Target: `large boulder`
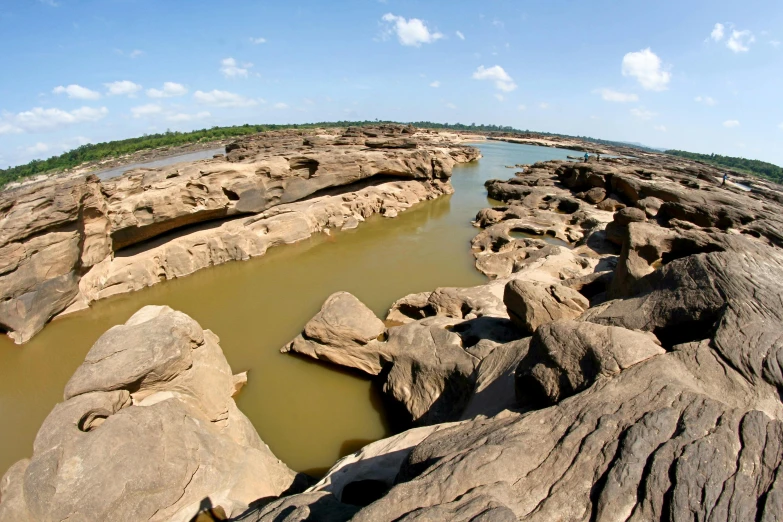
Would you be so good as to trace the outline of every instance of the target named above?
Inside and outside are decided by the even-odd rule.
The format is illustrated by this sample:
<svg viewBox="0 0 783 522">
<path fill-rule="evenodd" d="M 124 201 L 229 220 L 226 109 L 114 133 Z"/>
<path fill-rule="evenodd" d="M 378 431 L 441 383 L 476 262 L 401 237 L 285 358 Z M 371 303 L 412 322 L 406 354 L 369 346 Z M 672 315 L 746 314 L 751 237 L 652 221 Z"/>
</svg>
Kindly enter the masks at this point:
<svg viewBox="0 0 783 522">
<path fill-rule="evenodd" d="M 503 299 L 508 309 L 509 316 L 514 323 L 527 334 L 531 334 L 537 330 L 540 325 L 563 319 L 572 319 L 578 317 L 590 306 L 589 301 L 576 290 L 557 284 L 543 284 L 531 281 L 513 280 L 506 285 Z"/>
<path fill-rule="evenodd" d="M 546 324 L 538 328 L 531 340 L 528 352 L 515 371 L 515 387 L 518 400 L 521 404 L 550 405 L 585 389 L 600 377 L 611 377 L 633 365 L 654 356 L 665 353 L 657 339 L 649 333 L 636 332 L 616 327 L 609 327 L 586 322 L 560 321 Z"/>
<path fill-rule="evenodd" d="M 327 299 L 318 313 L 306 324 L 302 333 L 280 350 L 282 353 L 293 352 L 365 372 L 371 375 L 377 375 L 381 372 L 385 353 L 385 345 L 378 340 L 386 330 L 384 325 L 369 308 L 349 292 L 337 292 Z"/>
<path fill-rule="evenodd" d="M 229 515 L 239 514 L 257 499 L 275 497 L 294 488 L 297 476 L 273 455 L 231 398 L 238 384 L 219 346 L 218 338 L 186 315 L 166 307 L 148 306 L 136 313 L 124 325 L 113 327 L 97 341 L 66 387 L 65 400 L 54 408 L 37 434 L 31 459 L 12 468 L 2 484 L 6 492 L 0 504 L 0 519 L 42 521 L 67 519 L 133 521 L 139 520 L 188 521 L 207 504 Z"/>
</svg>

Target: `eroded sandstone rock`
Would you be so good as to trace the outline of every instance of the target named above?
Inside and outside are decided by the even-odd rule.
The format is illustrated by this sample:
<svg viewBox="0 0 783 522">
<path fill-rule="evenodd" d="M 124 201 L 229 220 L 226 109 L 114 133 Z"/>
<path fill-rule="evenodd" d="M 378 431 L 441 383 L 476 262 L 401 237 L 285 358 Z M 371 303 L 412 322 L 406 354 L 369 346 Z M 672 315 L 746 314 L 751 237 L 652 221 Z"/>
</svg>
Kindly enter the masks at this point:
<svg viewBox="0 0 783 522">
<path fill-rule="evenodd" d="M 0 519 L 41 521 L 65 519 L 135 521 L 140 519 L 188 521 L 199 512 L 205 499 L 231 517 L 245 511 L 250 503 L 262 498 L 275 497 L 295 486 L 296 474 L 279 461 L 262 441 L 232 399 L 235 381 L 215 336 L 186 315 L 166 307 L 145 306 L 123 325 L 113 327 L 97 341 L 66 387 L 65 401 L 55 406 L 36 436 L 32 458 L 13 467 L 5 477 L 0 505 Z"/>
</svg>

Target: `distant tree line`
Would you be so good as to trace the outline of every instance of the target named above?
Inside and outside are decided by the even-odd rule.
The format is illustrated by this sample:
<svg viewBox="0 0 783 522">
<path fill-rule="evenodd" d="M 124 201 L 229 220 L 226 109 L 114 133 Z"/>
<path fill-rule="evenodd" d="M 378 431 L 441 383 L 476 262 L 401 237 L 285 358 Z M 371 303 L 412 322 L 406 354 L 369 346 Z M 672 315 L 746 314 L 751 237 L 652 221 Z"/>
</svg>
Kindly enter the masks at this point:
<svg viewBox="0 0 783 522">
<path fill-rule="evenodd" d="M 0 170 L 0 187 L 10 182 L 39 174 L 61 172 L 89 162 L 124 156 L 138 151 L 229 139 L 262 132 L 286 129 L 303 129 L 394 124 L 399 122 L 377 120 L 318 122 L 303 124 L 273 124 L 215 127 L 187 132 L 170 132 L 144 135 L 136 138 L 83 145 L 72 150 L 45 160 L 34 160 L 26 164 Z M 638 144 L 598 139 L 585 136 L 576 136 L 517 129 L 510 126 L 489 125 L 485 124 L 440 123 L 427 121 L 408 122 L 416 127 L 432 129 L 445 129 L 483 133 L 533 134 L 577 139 L 608 146 L 627 147 L 656 152 L 656 150 Z M 671 150 L 667 153 L 758 175 L 779 182 L 783 182 L 783 174 L 780 167 L 760 161 L 716 155 L 707 155 Z"/>
<path fill-rule="evenodd" d="M 783 183 L 783 168 L 773 164 L 757 160 L 753 160 L 739 157 L 724 156 L 716 154 L 700 154 L 677 150 L 669 150 L 665 153 L 720 167 L 731 169 L 740 172 L 758 176 L 779 183 Z"/>
</svg>

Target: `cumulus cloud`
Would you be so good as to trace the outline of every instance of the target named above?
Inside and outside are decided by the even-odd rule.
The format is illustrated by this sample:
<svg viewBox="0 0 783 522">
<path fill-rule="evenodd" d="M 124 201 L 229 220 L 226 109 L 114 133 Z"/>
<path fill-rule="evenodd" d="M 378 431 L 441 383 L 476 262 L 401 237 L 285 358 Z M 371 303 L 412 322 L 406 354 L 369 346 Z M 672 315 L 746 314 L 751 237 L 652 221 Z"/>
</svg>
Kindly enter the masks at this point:
<svg viewBox="0 0 783 522">
<path fill-rule="evenodd" d="M 381 19 L 391 25 L 387 30 L 386 36 L 393 33 L 397 35 L 399 41 L 402 45 L 420 47 L 422 43 L 432 43 L 444 37 L 443 33 L 435 32 L 431 32 L 423 20 L 412 18 L 407 20 L 401 16 L 397 16 L 391 13 L 387 13 Z"/>
<path fill-rule="evenodd" d="M 431 87 L 436 88 L 438 88 L 440 86 L 440 82 L 438 81 L 434 81 L 428 85 Z"/>
<path fill-rule="evenodd" d="M 176 113 L 170 114 L 166 116 L 166 120 L 170 122 L 187 122 L 197 120 L 205 119 L 211 117 L 210 112 L 204 111 L 194 114 L 180 113 Z"/>
<path fill-rule="evenodd" d="M 261 44 L 266 43 L 267 40 L 266 39 L 262 37 L 254 38 L 251 37 L 250 40 L 251 43 L 256 44 Z"/>
<path fill-rule="evenodd" d="M 482 65 L 473 73 L 472 78 L 478 80 L 489 80 L 494 82 L 496 88 L 505 92 L 510 92 L 516 89 L 517 85 L 510 76 L 501 66 L 497 65 L 487 68 Z"/>
<path fill-rule="evenodd" d="M 541 102 L 540 104 L 539 102 L 539 108 L 542 108 L 540 109 L 545 110 L 549 108 L 550 107 L 549 103 L 545 102 Z"/>
<path fill-rule="evenodd" d="M 452 109 L 457 109 L 457 107 L 455 104 L 451 103 L 447 103 L 446 106 L 447 108 Z M 781 128 L 783 128 L 783 124 L 781 124 Z"/>
<path fill-rule="evenodd" d="M 289 108 L 287 104 L 282 102 L 277 102 L 279 103 L 275 103 L 272 107 L 275 109 L 282 110 Z"/>
<path fill-rule="evenodd" d="M 741 123 L 737 120 L 728 120 L 723 122 L 723 126 L 727 128 L 731 128 L 738 127 Z"/>
<path fill-rule="evenodd" d="M 727 42 L 726 46 L 731 50 L 736 53 L 746 52 L 750 50 L 750 45 L 755 42 L 755 37 L 751 31 L 747 30 L 738 31 L 733 29 L 731 35 Z"/>
<path fill-rule="evenodd" d="M 641 120 L 649 120 L 656 116 L 657 114 L 642 107 L 638 107 L 637 108 L 633 108 L 630 112 L 632 116 Z"/>
<path fill-rule="evenodd" d="M 622 63 L 622 75 L 636 78 L 645 90 L 659 91 L 666 90 L 671 78 L 671 73 L 667 71 L 663 70 L 662 62 L 660 58 L 648 48 L 637 52 L 627 53 L 624 57 Z"/>
<path fill-rule="evenodd" d="M 521 104 L 519 105 L 518 106 L 518 110 L 523 111 L 527 109 L 526 105 L 522 104 Z"/>
<path fill-rule="evenodd" d="M 460 40 L 465 40 L 465 38 L 464 34 L 460 31 L 456 31 L 455 33 Z"/>
<path fill-rule="evenodd" d="M 782 130 L 783 130 L 783 122 L 779 124 L 778 127 Z"/>
<path fill-rule="evenodd" d="M 722 40 L 725 34 L 725 29 L 724 25 L 720 23 L 716 23 L 710 35 L 710 37 L 713 41 L 718 42 Z"/>
<path fill-rule="evenodd" d="M 135 49 L 129 53 L 129 57 L 133 59 L 134 58 L 136 58 L 141 56 L 145 53 L 141 50 Z"/>
<path fill-rule="evenodd" d="M 21 112 L 16 114 L 4 113 L 0 122 L 0 134 L 30 132 L 30 133 L 51 131 L 83 122 L 95 122 L 106 116 L 109 112 L 106 107 L 97 108 L 83 107 L 70 111 L 66 111 L 55 108 L 45 108 L 38 107 L 30 110 Z"/>
<path fill-rule="evenodd" d="M 55 94 L 67 94 L 68 98 L 79 99 L 85 99 L 92 100 L 100 98 L 101 94 L 76 84 L 72 84 L 67 86 L 58 86 L 54 88 L 52 92 Z"/>
<path fill-rule="evenodd" d="M 661 132 L 666 132 L 667 130 L 667 128 L 663 125 L 656 125 L 658 126 L 654 126 L 654 129 Z"/>
<path fill-rule="evenodd" d="M 248 77 L 248 69 L 252 67 L 253 63 L 244 63 L 240 66 L 234 58 L 229 57 L 222 60 L 221 63 L 220 71 L 225 77 L 229 78 Z"/>
<path fill-rule="evenodd" d="M 144 105 L 131 108 L 131 112 L 134 118 L 139 118 L 159 114 L 163 111 L 163 107 L 157 104 L 148 104 Z"/>
<path fill-rule="evenodd" d="M 777 40 L 771 40 L 770 39 L 769 44 L 776 48 L 778 48 L 781 44 L 781 42 Z"/>
<path fill-rule="evenodd" d="M 142 89 L 142 86 L 131 81 L 125 80 L 109 83 L 105 83 L 104 85 L 108 90 L 108 95 L 122 95 L 133 96 Z"/>
<path fill-rule="evenodd" d="M 163 89 L 157 89 L 151 88 L 146 91 L 148 97 L 155 98 L 164 98 L 182 96 L 188 93 L 188 89 L 184 85 L 173 82 L 164 82 Z"/>
<path fill-rule="evenodd" d="M 592 91 L 595 93 L 601 95 L 603 100 L 608 101 L 622 103 L 630 102 L 634 102 L 638 101 L 638 95 L 631 93 L 624 93 L 612 90 L 612 89 L 605 88 Z"/>
<path fill-rule="evenodd" d="M 711 97 L 707 96 L 703 97 L 701 96 L 697 96 L 693 99 L 698 103 L 702 103 L 709 106 L 713 106 L 717 104 L 717 101 Z"/>
<path fill-rule="evenodd" d="M 493 95 L 497 100 L 502 102 L 505 100 L 505 96 L 504 95 L 500 93 L 497 93 Z"/>
<path fill-rule="evenodd" d="M 257 105 L 257 101 L 253 99 L 247 98 L 241 95 L 225 91 L 215 90 L 207 92 L 198 90 L 193 94 L 193 98 L 198 102 L 206 105 L 210 105 L 218 107 L 248 107 Z"/>
</svg>

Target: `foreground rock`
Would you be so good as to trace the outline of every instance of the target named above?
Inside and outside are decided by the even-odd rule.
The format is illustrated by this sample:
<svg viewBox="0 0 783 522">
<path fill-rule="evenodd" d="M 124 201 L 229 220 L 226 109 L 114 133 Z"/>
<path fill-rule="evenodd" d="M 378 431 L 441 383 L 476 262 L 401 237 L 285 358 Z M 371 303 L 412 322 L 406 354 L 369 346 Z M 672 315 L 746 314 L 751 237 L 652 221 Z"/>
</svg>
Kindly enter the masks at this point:
<svg viewBox="0 0 783 522">
<path fill-rule="evenodd" d="M 218 264 L 263 255 L 269 247 L 299 241 L 323 230 L 353 228 L 374 213 L 391 218 L 417 203 L 451 193 L 449 179 L 454 165 L 479 158 L 477 149 L 459 146 L 460 137 L 389 125 L 376 128 L 267 132 L 229 144 L 225 156 L 154 169 L 139 168 L 102 182 L 95 177 L 73 175 L 34 182 L 0 192 L 0 327 L 18 343 L 26 342 L 54 316 L 88 307 L 94 300 L 136 290 Z"/>
<path fill-rule="evenodd" d="M 32 458 L 15 464 L 3 478 L 0 502 L 0 521 L 101 520 L 190 520 L 207 504 L 229 516 L 245 511 L 252 501 L 273 498 L 296 489 L 297 475 L 277 459 L 260 439 L 249 421 L 237 408 L 232 397 L 239 376 L 233 376 L 215 336 L 186 315 L 164 307 L 148 306 L 135 313 L 126 324 L 109 329 L 94 345 L 65 388 L 65 401 L 57 405 L 41 426 L 35 441 Z"/>
</svg>

